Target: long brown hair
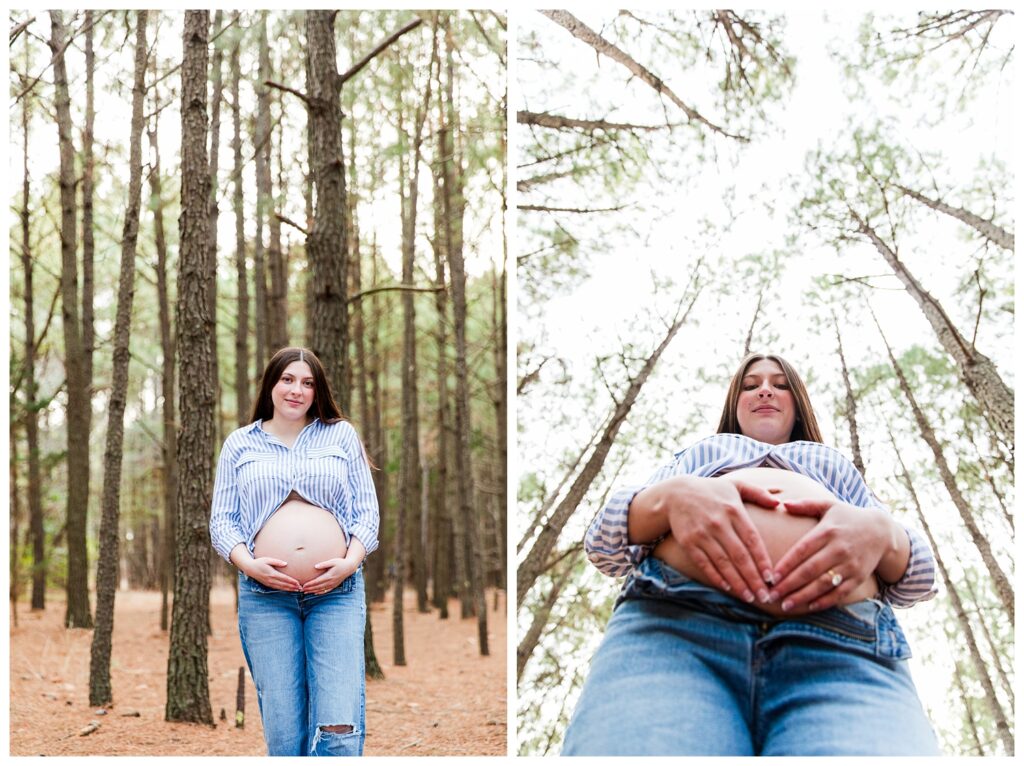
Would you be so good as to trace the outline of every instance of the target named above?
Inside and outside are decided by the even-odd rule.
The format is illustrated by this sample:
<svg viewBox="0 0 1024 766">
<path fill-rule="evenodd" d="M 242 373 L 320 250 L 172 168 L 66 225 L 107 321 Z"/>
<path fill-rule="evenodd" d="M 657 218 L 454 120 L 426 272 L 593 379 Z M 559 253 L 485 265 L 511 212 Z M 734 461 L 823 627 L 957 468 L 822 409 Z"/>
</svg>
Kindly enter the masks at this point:
<svg viewBox="0 0 1024 766">
<path fill-rule="evenodd" d="M 737 406 L 742 387 L 742 382 L 751 364 L 765 359 L 775 362 L 782 369 L 790 388 L 796 408 L 796 415 L 794 425 L 788 441 L 809 441 L 824 444 L 805 385 L 793 367 L 783 358 L 774 354 L 751 353 L 744 358 L 730 383 L 717 433 L 729 433 L 742 434 L 737 417 Z"/>
<path fill-rule="evenodd" d="M 299 347 L 286 347 L 276 352 L 267 365 L 261 379 L 258 396 L 254 404 L 249 422 L 272 419 L 274 412 L 272 400 L 272 389 L 280 379 L 285 369 L 294 362 L 299 361 L 305 362 L 310 368 L 314 383 L 314 399 L 309 412 L 326 424 L 334 423 L 345 419 L 333 396 L 328 378 L 321 362 L 311 350 Z"/>
</svg>

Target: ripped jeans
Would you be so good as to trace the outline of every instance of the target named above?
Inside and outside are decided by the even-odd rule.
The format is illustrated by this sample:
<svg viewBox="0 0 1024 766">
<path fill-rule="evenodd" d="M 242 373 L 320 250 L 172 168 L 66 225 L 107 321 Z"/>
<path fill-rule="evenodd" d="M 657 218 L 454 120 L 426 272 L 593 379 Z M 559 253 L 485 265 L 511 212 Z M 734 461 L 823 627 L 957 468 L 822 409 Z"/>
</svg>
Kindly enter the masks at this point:
<svg viewBox="0 0 1024 766">
<path fill-rule="evenodd" d="M 365 737 L 365 698 L 364 633 L 366 610 L 361 568 L 332 591 L 319 595 L 273 590 L 239 572 L 238 620 L 243 651 L 256 688 L 268 755 L 304 756 L 309 755 L 362 755 Z"/>
<path fill-rule="evenodd" d="M 738 756 L 939 755 L 939 748 L 906 666 L 911 650 L 888 604 L 871 599 L 795 618 L 775 618 L 724 593 L 690 580 L 662 561 L 648 555 L 627 580 L 594 660 L 564 740 L 562 755 L 713 755 Z"/>
</svg>

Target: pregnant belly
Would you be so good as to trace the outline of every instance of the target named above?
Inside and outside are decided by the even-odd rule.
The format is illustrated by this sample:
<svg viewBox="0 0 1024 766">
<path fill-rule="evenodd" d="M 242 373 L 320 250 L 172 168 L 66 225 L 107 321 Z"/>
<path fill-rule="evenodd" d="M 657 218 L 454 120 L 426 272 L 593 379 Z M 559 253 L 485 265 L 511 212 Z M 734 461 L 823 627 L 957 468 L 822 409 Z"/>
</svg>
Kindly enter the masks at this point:
<svg viewBox="0 0 1024 766">
<path fill-rule="evenodd" d="M 270 557 L 288 562 L 287 566 L 277 568 L 303 584 L 319 575 L 322 571 L 314 568 L 315 564 L 334 558 L 343 557 L 347 551 L 344 533 L 333 515 L 329 511 L 302 500 L 288 500 L 275 511 L 257 534 L 254 543 L 254 554 L 255 558 Z"/>
<path fill-rule="evenodd" d="M 752 523 L 760 534 L 772 563 L 776 562 L 802 537 L 817 524 L 818 519 L 787 514 L 783 511 L 767 509 L 750 503 L 744 504 Z M 816 499 L 836 500 L 835 496 L 822 485 L 810 478 L 787 470 L 764 467 L 737 470 L 728 474 L 729 478 L 742 481 L 769 491 L 779 500 Z M 654 555 L 693 580 L 710 585 L 702 572 L 678 543 L 669 535 L 652 550 Z M 879 593 L 875 580 L 872 576 L 844 598 L 841 603 L 846 604 L 874 597 Z M 778 604 L 763 605 L 756 603 L 759 608 L 772 614 L 790 616 L 807 612 L 806 608 L 783 613 Z"/>
</svg>

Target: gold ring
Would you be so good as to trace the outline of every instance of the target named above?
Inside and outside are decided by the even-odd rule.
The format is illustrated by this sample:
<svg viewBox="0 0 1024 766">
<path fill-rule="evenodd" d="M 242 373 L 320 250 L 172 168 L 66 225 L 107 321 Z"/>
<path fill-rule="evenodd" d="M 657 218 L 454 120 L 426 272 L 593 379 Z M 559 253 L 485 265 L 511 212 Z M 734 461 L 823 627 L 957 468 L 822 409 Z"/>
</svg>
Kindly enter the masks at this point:
<svg viewBox="0 0 1024 766">
<path fill-rule="evenodd" d="M 833 587 L 838 587 L 843 581 L 843 576 L 833 570 L 829 570 L 828 573 L 831 578 L 831 583 Z"/>
</svg>

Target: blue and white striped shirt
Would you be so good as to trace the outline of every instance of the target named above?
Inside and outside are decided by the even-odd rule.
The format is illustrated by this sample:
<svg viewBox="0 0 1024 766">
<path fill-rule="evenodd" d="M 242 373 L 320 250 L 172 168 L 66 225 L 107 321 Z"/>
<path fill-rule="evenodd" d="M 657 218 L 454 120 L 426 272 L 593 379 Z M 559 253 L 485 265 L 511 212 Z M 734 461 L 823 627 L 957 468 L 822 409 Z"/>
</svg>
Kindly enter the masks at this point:
<svg viewBox="0 0 1024 766">
<path fill-rule="evenodd" d="M 763 443 L 742 435 L 722 433 L 706 438 L 676 454 L 674 460 L 657 470 L 645 484 L 627 486 L 617 490 L 591 524 L 585 538 L 585 547 L 589 560 L 602 572 L 611 576 L 625 575 L 650 553 L 655 544 L 629 544 L 627 523 L 629 506 L 636 494 L 647 487 L 677 475 L 710 477 L 745 468 L 766 466 L 789 470 L 810 477 L 828 489 L 840 500 L 859 507 L 887 509 L 873 494 L 852 462 L 834 448 L 816 442 L 800 441 L 774 445 Z M 898 582 L 883 587 L 882 597 L 895 606 L 906 607 L 931 598 L 937 593 L 934 556 L 926 539 L 919 531 L 905 526 L 910 542 L 910 555 L 906 572 Z"/>
<path fill-rule="evenodd" d="M 227 561 L 233 548 L 243 541 L 252 554 L 257 533 L 293 490 L 309 502 L 332 513 L 347 536 L 355 536 L 370 554 L 378 545 L 379 509 L 374 485 L 363 447 L 353 427 L 345 420 L 330 425 L 315 419 L 302 430 L 291 448 L 261 428 L 261 419 L 236 430 L 227 437 L 221 450 L 216 475 L 209 529 L 213 546 Z"/>
</svg>

